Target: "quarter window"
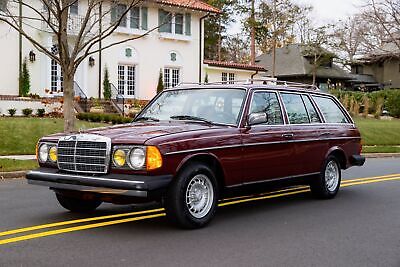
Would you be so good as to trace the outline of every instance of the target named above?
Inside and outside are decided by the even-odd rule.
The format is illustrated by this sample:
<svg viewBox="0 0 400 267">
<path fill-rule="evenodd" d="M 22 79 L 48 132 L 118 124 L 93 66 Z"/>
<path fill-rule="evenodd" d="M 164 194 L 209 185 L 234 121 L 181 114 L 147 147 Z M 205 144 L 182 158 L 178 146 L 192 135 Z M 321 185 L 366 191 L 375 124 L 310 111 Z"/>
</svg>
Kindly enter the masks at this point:
<svg viewBox="0 0 400 267">
<path fill-rule="evenodd" d="M 278 125 L 283 124 L 283 120 L 281 111 L 278 99 L 276 93 L 270 92 L 255 92 L 251 104 L 250 109 L 250 113 L 264 113 L 266 116 L 266 122 L 262 124 L 271 125 Z"/>
<path fill-rule="evenodd" d="M 339 107 L 333 100 L 332 98 L 319 96 L 313 96 L 313 98 L 317 104 L 319 108 L 323 114 L 327 123 L 348 123 L 348 120 L 341 109 Z"/>
<path fill-rule="evenodd" d="M 309 97 L 310 96 L 302 95 L 303 100 L 306 107 L 308 113 L 309 119 L 311 122 L 312 123 L 320 123 L 321 121 L 318 114 Z"/>
<path fill-rule="evenodd" d="M 282 93 L 281 95 L 285 106 L 289 121 L 290 124 L 301 124 L 308 123 L 310 122 L 308 116 L 306 108 L 301 97 L 301 95 L 297 94 L 292 94 Z"/>
</svg>

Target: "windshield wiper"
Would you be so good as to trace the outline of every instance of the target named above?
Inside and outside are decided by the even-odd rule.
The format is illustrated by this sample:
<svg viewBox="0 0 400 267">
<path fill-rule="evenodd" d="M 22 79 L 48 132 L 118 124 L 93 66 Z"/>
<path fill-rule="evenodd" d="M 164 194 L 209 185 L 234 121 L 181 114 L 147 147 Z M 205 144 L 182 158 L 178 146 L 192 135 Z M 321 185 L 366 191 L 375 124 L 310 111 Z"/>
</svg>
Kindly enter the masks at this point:
<svg viewBox="0 0 400 267">
<path fill-rule="evenodd" d="M 143 116 L 138 118 L 137 118 L 134 120 L 135 122 L 140 121 L 149 121 L 149 120 L 157 122 L 159 121 L 159 119 L 152 117 Z"/>
<path fill-rule="evenodd" d="M 173 116 L 169 117 L 172 119 L 179 120 L 187 120 L 196 121 L 205 122 L 205 123 L 213 125 L 214 123 L 211 121 L 204 118 L 199 117 L 195 116 L 187 115 L 175 115 L 177 116 Z"/>
</svg>

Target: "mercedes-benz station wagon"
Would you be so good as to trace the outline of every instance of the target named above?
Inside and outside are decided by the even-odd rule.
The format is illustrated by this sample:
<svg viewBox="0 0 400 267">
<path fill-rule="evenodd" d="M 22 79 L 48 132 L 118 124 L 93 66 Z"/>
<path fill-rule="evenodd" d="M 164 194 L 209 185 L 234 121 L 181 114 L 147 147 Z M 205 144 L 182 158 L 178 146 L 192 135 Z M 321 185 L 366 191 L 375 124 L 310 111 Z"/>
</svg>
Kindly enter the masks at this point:
<svg viewBox="0 0 400 267">
<path fill-rule="evenodd" d="M 364 164 L 365 158 L 361 156 L 361 138 L 353 120 L 335 97 L 306 85 L 283 83 L 266 83 L 253 81 L 229 84 L 185 85 L 162 91 L 135 118 L 132 123 L 88 130 L 79 133 L 50 135 L 40 139 L 37 148 L 37 157 L 40 168 L 27 173 L 28 183 L 46 186 L 53 190 L 61 206 L 73 212 L 86 212 L 96 209 L 103 201 L 118 204 L 128 204 L 151 201 L 160 201 L 164 205 L 168 219 L 185 228 L 197 228 L 206 225 L 215 215 L 218 201 L 227 189 L 240 186 L 306 177 L 314 196 L 326 199 L 332 198 L 338 193 L 341 181 L 341 170 L 355 165 L 360 166 Z"/>
</svg>

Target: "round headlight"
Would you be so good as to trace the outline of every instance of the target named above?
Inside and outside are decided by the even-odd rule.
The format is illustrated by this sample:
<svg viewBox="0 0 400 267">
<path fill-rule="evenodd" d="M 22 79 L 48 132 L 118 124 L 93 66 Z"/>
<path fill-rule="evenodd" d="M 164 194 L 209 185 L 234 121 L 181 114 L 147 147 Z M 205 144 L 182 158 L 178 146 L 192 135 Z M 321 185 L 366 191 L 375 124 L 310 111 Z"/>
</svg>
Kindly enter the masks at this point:
<svg viewBox="0 0 400 267">
<path fill-rule="evenodd" d="M 57 160 L 57 147 L 55 146 L 51 146 L 49 150 L 49 157 L 51 161 L 56 162 Z"/>
<path fill-rule="evenodd" d="M 48 157 L 48 148 L 47 144 L 42 144 L 41 146 L 40 144 L 39 151 L 38 155 L 39 161 L 43 163 L 47 161 Z"/>
<path fill-rule="evenodd" d="M 143 167 L 145 163 L 145 153 L 144 149 L 140 148 L 134 148 L 130 153 L 129 161 L 132 168 L 137 169 L 139 169 Z"/>
<path fill-rule="evenodd" d="M 114 163 L 117 167 L 121 167 L 125 165 L 126 159 L 126 155 L 125 151 L 121 149 L 116 149 L 113 155 L 113 159 Z"/>
</svg>

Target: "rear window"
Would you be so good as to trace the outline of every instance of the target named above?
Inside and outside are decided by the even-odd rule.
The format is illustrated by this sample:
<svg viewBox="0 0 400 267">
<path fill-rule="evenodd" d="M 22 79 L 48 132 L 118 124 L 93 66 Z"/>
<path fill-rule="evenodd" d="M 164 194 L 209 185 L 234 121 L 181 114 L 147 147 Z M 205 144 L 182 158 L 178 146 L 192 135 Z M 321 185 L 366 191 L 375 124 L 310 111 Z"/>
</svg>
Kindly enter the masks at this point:
<svg viewBox="0 0 400 267">
<path fill-rule="evenodd" d="M 319 96 L 313 96 L 313 98 L 317 104 L 319 108 L 323 114 L 327 123 L 346 123 L 350 122 L 348 120 L 342 111 L 339 107 L 337 103 L 331 98 Z"/>
</svg>

